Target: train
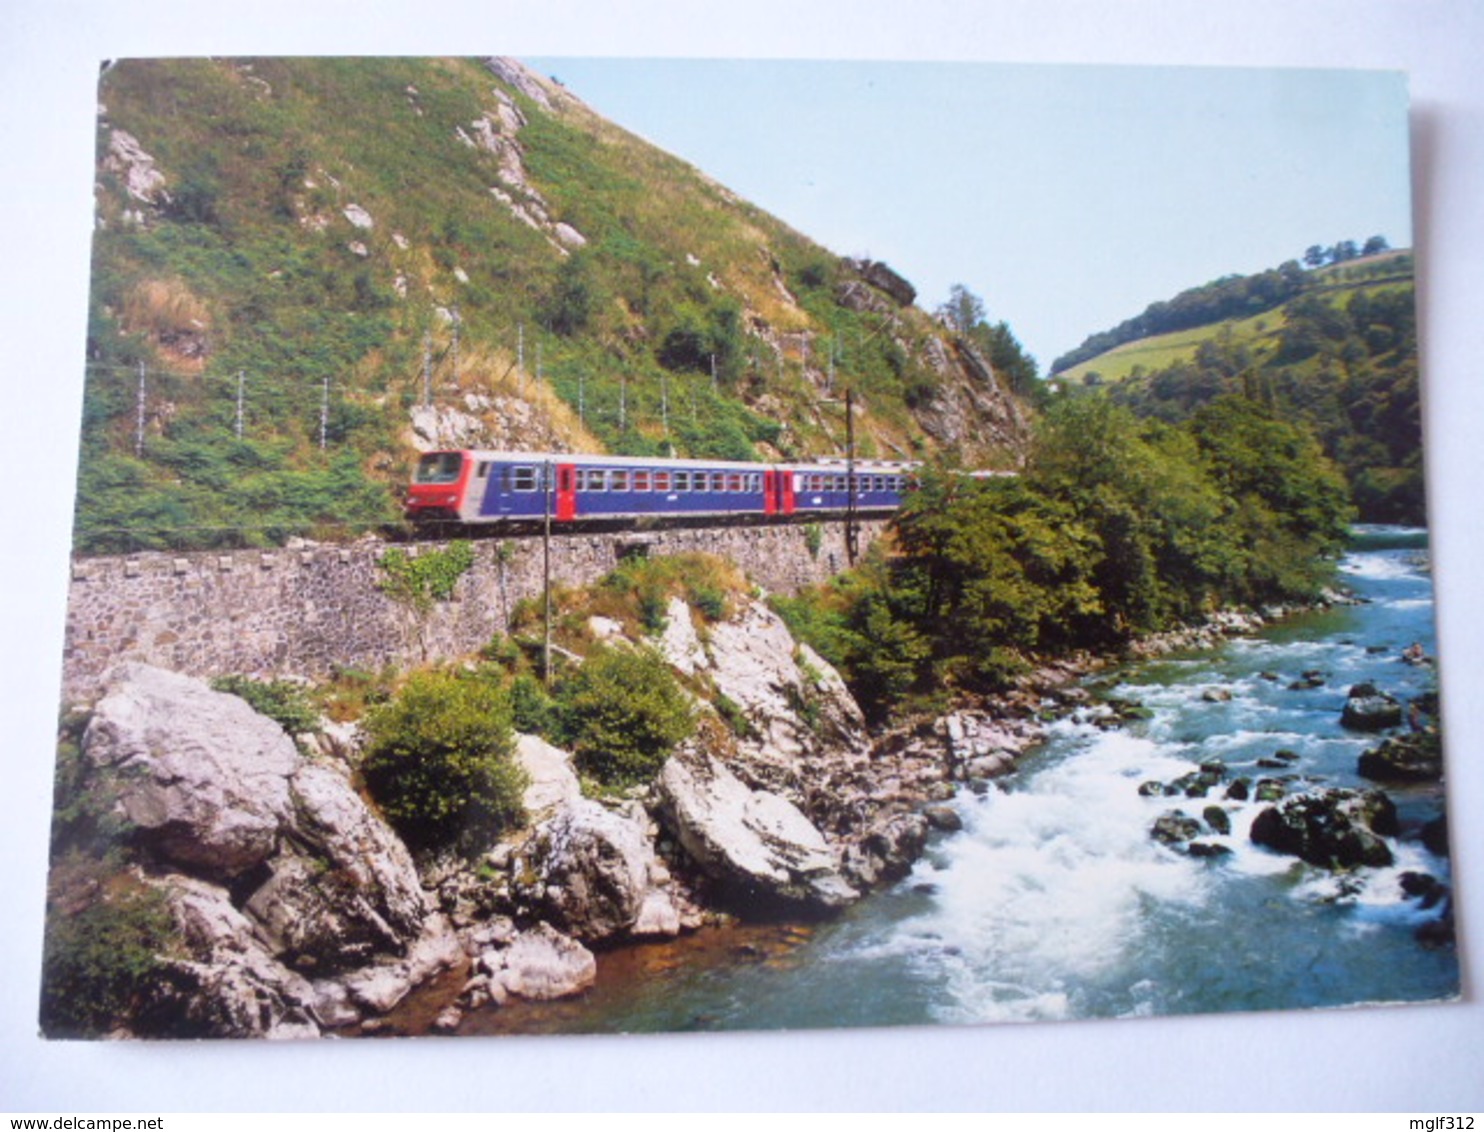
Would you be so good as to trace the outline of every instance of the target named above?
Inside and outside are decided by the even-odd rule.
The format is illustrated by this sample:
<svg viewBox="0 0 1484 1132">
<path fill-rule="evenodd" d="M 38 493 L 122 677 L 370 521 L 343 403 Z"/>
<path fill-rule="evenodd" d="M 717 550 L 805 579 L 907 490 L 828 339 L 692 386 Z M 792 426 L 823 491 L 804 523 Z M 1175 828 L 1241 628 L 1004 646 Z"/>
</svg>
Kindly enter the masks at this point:
<svg viewBox="0 0 1484 1132">
<path fill-rule="evenodd" d="M 429 452 L 420 457 L 405 499 L 405 513 L 413 523 L 522 527 L 550 523 L 557 528 L 597 523 L 627 524 L 668 521 L 720 522 L 777 519 L 853 512 L 862 517 L 886 516 L 898 509 L 915 484 L 916 464 L 908 461 L 822 460 L 774 464 L 698 459 L 674 459 L 555 453 L 523 453 L 461 449 Z"/>
</svg>

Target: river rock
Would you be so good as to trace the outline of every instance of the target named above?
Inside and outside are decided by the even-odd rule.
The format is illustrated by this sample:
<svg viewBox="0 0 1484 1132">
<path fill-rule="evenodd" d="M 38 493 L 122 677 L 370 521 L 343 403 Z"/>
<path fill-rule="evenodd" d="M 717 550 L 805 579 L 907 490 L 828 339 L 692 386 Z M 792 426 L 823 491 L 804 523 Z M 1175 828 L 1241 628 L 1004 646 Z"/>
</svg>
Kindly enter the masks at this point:
<svg viewBox="0 0 1484 1132">
<path fill-rule="evenodd" d="M 640 826 L 590 800 L 580 799 L 537 827 L 517 857 L 514 873 L 525 878 L 518 890 L 538 907 L 542 915 L 565 932 L 586 941 L 602 940 L 624 932 L 636 922 L 644 903 L 655 858 L 653 847 Z"/>
<path fill-rule="evenodd" d="M 1450 855 L 1450 849 L 1448 835 L 1448 823 L 1446 814 L 1442 814 L 1424 824 L 1420 834 L 1423 845 L 1431 852 L 1439 856 L 1446 857 Z"/>
<path fill-rule="evenodd" d="M 932 828 L 944 832 L 957 832 L 963 829 L 962 818 L 956 809 L 950 806 L 942 805 L 931 805 L 923 808 L 922 814 Z"/>
<path fill-rule="evenodd" d="M 1393 862 L 1393 853 L 1382 838 L 1397 834 L 1396 809 L 1387 795 L 1377 790 L 1363 792 L 1346 789 L 1331 789 L 1320 792 L 1293 796 L 1261 811 L 1251 825 L 1251 841 L 1318 866 L 1335 869 L 1359 866 L 1385 867 Z"/>
<path fill-rule="evenodd" d="M 1357 772 L 1363 777 L 1378 781 L 1437 781 L 1443 774 L 1441 746 L 1437 734 L 1432 732 L 1420 732 L 1386 738 L 1380 745 L 1364 752 L 1358 759 Z"/>
<path fill-rule="evenodd" d="M 852 883 L 862 888 L 868 888 L 900 879 L 909 873 L 913 864 L 925 849 L 930 828 L 929 820 L 920 813 L 895 812 L 878 816 L 861 836 L 848 845 L 844 855 L 843 870 Z"/>
<path fill-rule="evenodd" d="M 1181 811 L 1176 810 L 1167 812 L 1156 819 L 1150 831 L 1150 836 L 1163 845 L 1177 846 L 1190 841 L 1200 833 L 1200 822 Z"/>
<path fill-rule="evenodd" d="M 688 747 L 667 760 L 656 782 L 660 816 L 689 856 L 706 873 L 744 899 L 766 903 L 781 901 L 834 910 L 854 900 L 858 894 L 841 876 L 825 838 L 794 805 L 775 793 L 751 789 L 726 768 L 703 752 Z"/>
<path fill-rule="evenodd" d="M 575 994 L 591 985 L 596 980 L 596 960 L 591 952 L 547 923 L 543 922 L 520 934 L 506 947 L 484 952 L 477 964 L 488 978 L 487 991 L 495 1001 L 502 1001 L 506 994 L 533 1000 L 550 1000 Z"/>
<path fill-rule="evenodd" d="M 1212 805 L 1205 808 L 1202 814 L 1203 819 L 1208 827 L 1215 833 L 1219 835 L 1228 835 L 1231 831 L 1231 823 L 1230 818 L 1226 811 L 1218 806 Z"/>
<path fill-rule="evenodd" d="M 342 976 L 340 980 L 355 1003 L 374 1013 L 383 1014 L 395 1007 L 415 987 L 463 962 L 464 955 L 457 936 L 442 915 L 432 914 L 425 923 L 423 932 L 408 948 L 405 956 L 385 958 Z"/>
<path fill-rule="evenodd" d="M 129 663 L 115 672 L 110 690 L 96 706 L 82 743 L 89 762 L 108 773 L 118 809 L 135 830 L 137 838 L 165 861 L 214 878 L 230 879 L 263 863 L 278 847 L 281 832 L 294 817 L 289 782 L 301 759 L 291 739 L 277 723 L 257 713 L 240 697 L 214 691 L 200 681 L 143 664 Z"/>
<path fill-rule="evenodd" d="M 1352 730 L 1372 732 L 1399 726 L 1402 721 L 1402 706 L 1396 698 L 1379 690 L 1373 684 L 1363 683 L 1351 687 L 1341 717 L 1341 725 Z"/>
</svg>

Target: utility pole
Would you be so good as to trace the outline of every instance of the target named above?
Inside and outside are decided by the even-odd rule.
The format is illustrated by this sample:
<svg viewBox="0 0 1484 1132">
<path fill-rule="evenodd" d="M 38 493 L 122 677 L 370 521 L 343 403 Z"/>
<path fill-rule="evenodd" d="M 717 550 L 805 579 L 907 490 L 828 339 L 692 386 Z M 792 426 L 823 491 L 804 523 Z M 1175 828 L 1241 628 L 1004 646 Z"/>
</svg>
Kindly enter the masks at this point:
<svg viewBox="0 0 1484 1132">
<path fill-rule="evenodd" d="M 547 459 L 544 470 L 543 497 L 544 501 L 543 550 L 544 639 L 543 648 L 543 678 L 546 688 L 550 689 L 552 675 L 551 662 L 552 614 L 551 589 L 551 520 L 552 504 L 551 495 L 553 463 Z"/>
<path fill-rule="evenodd" d="M 146 410 L 146 371 L 144 362 L 140 360 L 138 368 L 136 451 L 136 457 L 142 457 Z"/>
<path fill-rule="evenodd" d="M 621 375 L 620 382 L 621 382 L 619 412 L 619 427 L 620 433 L 626 432 L 626 375 Z"/>
<path fill-rule="evenodd" d="M 452 375 L 454 384 L 457 385 L 458 377 L 458 356 L 461 319 L 459 305 L 455 304 L 452 310 Z"/>
<path fill-rule="evenodd" d="M 518 384 L 519 391 L 523 394 L 525 387 L 524 352 L 524 344 L 523 323 L 518 323 L 518 339 L 517 362 Z"/>
<path fill-rule="evenodd" d="M 669 434 L 668 425 L 668 388 L 667 377 L 663 372 L 661 376 L 662 396 L 661 400 L 662 418 L 662 425 L 663 435 L 668 439 Z"/>
<path fill-rule="evenodd" d="M 578 402 L 579 422 L 585 428 L 585 372 L 580 370 L 578 380 Z"/>
<path fill-rule="evenodd" d="M 424 406 L 431 406 L 431 372 L 432 368 L 431 345 L 431 332 L 425 333 L 423 359 L 423 380 Z"/>
<path fill-rule="evenodd" d="M 854 566 L 858 553 L 858 532 L 856 498 L 855 455 L 853 397 L 853 389 L 848 387 L 845 393 L 847 445 L 847 505 L 845 530 L 848 565 Z"/>
<path fill-rule="evenodd" d="M 244 418 L 244 397 L 245 371 L 239 369 L 236 408 L 235 431 L 238 440 L 242 439 Z"/>
<path fill-rule="evenodd" d="M 329 377 L 327 373 L 323 379 L 322 390 L 322 398 L 320 420 L 319 447 L 321 451 L 325 450 L 327 439 L 329 388 Z"/>
</svg>

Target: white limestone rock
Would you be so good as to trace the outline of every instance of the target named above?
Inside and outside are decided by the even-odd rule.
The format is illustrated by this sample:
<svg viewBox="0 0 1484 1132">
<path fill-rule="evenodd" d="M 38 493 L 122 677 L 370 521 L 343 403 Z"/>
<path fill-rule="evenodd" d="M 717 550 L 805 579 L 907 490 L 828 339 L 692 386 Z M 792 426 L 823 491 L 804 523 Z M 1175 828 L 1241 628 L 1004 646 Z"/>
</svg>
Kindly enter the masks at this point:
<svg viewBox="0 0 1484 1132">
<path fill-rule="evenodd" d="M 668 759 L 657 780 L 660 816 L 687 853 L 705 873 L 733 889 L 738 896 L 761 903 L 780 901 L 836 910 L 859 896 L 840 874 L 828 842 L 796 806 L 774 793 L 751 789 L 724 766 L 703 752 L 689 747 Z"/>
<path fill-rule="evenodd" d="M 508 947 L 483 953 L 477 963 L 489 978 L 488 991 L 498 1002 L 502 993 L 533 1000 L 546 1000 L 564 997 L 577 993 L 591 985 L 596 980 L 596 960 L 592 953 L 576 941 L 543 922 L 517 936 Z"/>
<path fill-rule="evenodd" d="M 214 691 L 200 681 L 143 664 L 129 663 L 117 670 L 108 693 L 97 705 L 82 744 L 90 763 L 110 773 L 117 808 L 160 859 L 215 877 L 232 878 L 262 863 L 277 849 L 281 833 L 294 820 L 289 782 L 301 761 L 291 739 L 277 723 L 257 713 L 241 698 Z"/>
<path fill-rule="evenodd" d="M 528 878 L 520 885 L 523 895 L 539 907 L 543 916 L 572 936 L 592 942 L 624 934 L 638 919 L 647 895 L 654 851 L 643 826 L 590 800 L 579 798 L 538 826 L 519 854 L 514 871 L 516 876 Z"/>
<path fill-rule="evenodd" d="M 523 796 L 523 803 L 528 814 L 535 820 L 548 815 L 558 808 L 576 803 L 582 798 L 579 779 L 572 765 L 570 753 L 554 746 L 535 736 L 522 734 L 517 736 L 515 748 L 515 759 L 528 776 L 529 783 Z"/>
</svg>

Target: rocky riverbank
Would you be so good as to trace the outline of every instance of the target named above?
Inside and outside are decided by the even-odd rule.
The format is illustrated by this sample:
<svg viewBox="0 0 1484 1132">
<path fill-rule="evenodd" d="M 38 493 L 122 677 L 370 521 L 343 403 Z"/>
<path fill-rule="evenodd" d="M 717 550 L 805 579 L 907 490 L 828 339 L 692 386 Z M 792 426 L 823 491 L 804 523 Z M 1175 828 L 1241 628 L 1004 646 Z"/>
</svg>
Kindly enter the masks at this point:
<svg viewBox="0 0 1484 1132">
<path fill-rule="evenodd" d="M 747 601 L 719 622 L 701 623 L 678 597 L 670 601 L 661 635 L 628 642 L 613 623 L 592 627 L 624 647 L 656 648 L 676 671 L 729 707 L 725 719 L 702 700 L 698 734 L 674 753 L 652 784 L 616 796 L 585 798 L 569 754 L 533 736 L 519 736 L 516 755 L 527 776 L 527 826 L 474 859 L 451 856 L 416 861 L 357 788 L 361 738 L 353 724 L 294 738 L 239 699 L 185 676 L 134 663 L 116 671 L 81 737 L 82 793 L 119 823 L 129 856 L 128 885 L 163 903 L 173 927 L 116 1025 L 117 1033 L 145 1036 L 280 1037 L 457 1029 L 465 1013 L 515 1001 L 542 1002 L 577 994 L 593 984 L 599 950 L 678 936 L 717 922 L 825 917 L 909 871 L 933 829 L 953 830 L 958 816 L 945 804 L 961 786 L 983 791 L 1041 739 L 1046 720 L 1088 703 L 1080 679 L 1106 662 L 1087 654 L 1040 667 L 1002 697 L 872 736 L 842 679 L 759 601 Z M 1138 645 L 1142 653 L 1199 647 L 1257 628 L 1261 619 L 1229 613 L 1201 627 Z M 87 898 L 59 889 L 53 911 Z"/>
</svg>

